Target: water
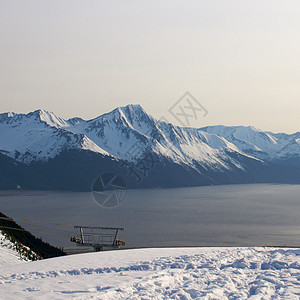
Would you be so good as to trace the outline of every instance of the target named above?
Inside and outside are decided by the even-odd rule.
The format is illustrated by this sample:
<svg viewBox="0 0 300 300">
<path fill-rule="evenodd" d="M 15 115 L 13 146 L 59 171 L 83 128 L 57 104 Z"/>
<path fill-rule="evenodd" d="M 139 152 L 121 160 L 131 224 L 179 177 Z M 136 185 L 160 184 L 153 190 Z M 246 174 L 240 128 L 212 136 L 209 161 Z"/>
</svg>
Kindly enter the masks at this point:
<svg viewBox="0 0 300 300">
<path fill-rule="evenodd" d="M 55 192 L 35 193 L 23 195 L 0 196 L 0 211 L 14 218 L 44 222 L 45 226 L 56 227 L 64 230 L 57 230 L 50 228 L 39 227 L 19 222 L 19 224 L 37 236 L 57 246 L 76 247 L 69 240 L 70 236 L 78 233 L 70 226 L 61 226 L 45 224 L 49 222 L 61 224 L 99 226 L 124 227 L 125 231 L 120 234 L 119 238 L 125 240 L 128 247 L 183 246 L 258 246 L 265 245 L 288 246 L 300 246 L 300 185 L 286 185 L 254 184 L 252 185 L 234 185 L 170 189 L 130 190 L 121 206 L 109 209 L 98 206 L 90 193 L 60 193 Z"/>
</svg>

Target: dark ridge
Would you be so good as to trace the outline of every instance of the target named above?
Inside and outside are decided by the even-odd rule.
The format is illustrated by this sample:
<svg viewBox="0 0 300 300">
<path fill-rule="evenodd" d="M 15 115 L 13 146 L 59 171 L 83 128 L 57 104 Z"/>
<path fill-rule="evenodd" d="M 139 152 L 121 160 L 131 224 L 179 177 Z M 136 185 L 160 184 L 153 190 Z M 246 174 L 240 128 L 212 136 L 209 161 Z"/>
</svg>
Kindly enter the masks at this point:
<svg viewBox="0 0 300 300">
<path fill-rule="evenodd" d="M 96 177 L 100 174 L 113 172 L 123 177 L 126 182 L 128 188 L 158 188 L 187 187 L 208 185 L 231 184 L 262 183 L 287 183 L 291 184 L 300 183 L 300 158 L 294 158 L 289 160 L 265 162 L 254 160 L 235 153 L 227 153 L 230 158 L 240 162 L 244 169 L 238 168 L 228 161 L 229 169 L 220 170 L 208 169 L 200 163 L 195 161 L 192 168 L 191 166 L 178 164 L 170 160 L 156 155 L 151 150 L 148 154 L 151 160 L 146 159 L 147 156 L 145 152 L 145 160 L 141 159 L 135 163 L 131 163 L 106 156 L 86 150 L 65 150 L 55 157 L 45 162 L 33 162 L 29 165 L 22 164 L 0 152 L 0 190 L 49 190 L 72 191 L 91 191 L 91 187 Z"/>
<path fill-rule="evenodd" d="M 37 254 L 41 258 L 49 258 L 61 256 L 66 255 L 62 250 L 53 246 L 48 243 L 42 241 L 41 239 L 34 236 L 29 232 L 25 230 L 15 222 L 5 215 L 0 212 L 0 229 L 4 234 L 8 235 L 11 241 L 15 243 L 19 243 L 30 248 L 30 250 Z M 14 228 L 16 229 L 9 229 L 6 227 Z"/>
</svg>

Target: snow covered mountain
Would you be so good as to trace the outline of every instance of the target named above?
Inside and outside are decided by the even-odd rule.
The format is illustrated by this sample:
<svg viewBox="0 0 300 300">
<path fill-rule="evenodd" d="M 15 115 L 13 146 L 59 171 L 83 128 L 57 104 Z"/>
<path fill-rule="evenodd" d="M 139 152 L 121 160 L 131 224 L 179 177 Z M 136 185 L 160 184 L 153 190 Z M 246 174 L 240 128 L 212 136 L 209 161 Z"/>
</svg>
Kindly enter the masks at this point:
<svg viewBox="0 0 300 300">
<path fill-rule="evenodd" d="M 229 127 L 223 126 L 210 126 L 199 129 L 211 134 L 215 134 L 224 138 L 246 153 L 262 159 L 272 160 L 288 158 L 294 156 L 300 157 L 300 132 L 293 134 L 286 134 L 282 133 L 276 134 L 269 132 L 264 132 L 252 126 L 247 127 L 243 126 L 233 126 Z"/>
<path fill-rule="evenodd" d="M 56 156 L 63 150 L 68 149 L 85 149 L 95 151 L 100 153 L 107 154 L 84 135 L 79 133 L 73 133 L 63 129 L 63 127 L 69 125 L 66 121 L 56 116 L 52 113 L 42 110 L 38 110 L 27 114 L 23 114 L 5 113 L 0 115 L 0 151 L 5 154 L 21 162 L 28 163 L 38 160 L 47 160 Z"/>
<path fill-rule="evenodd" d="M 42 110 L 35 111 L 26 115 L 10 113 L 0 114 L 0 151 L 5 154 L 19 161 L 27 164 L 33 161 L 43 161 L 56 156 L 62 151 L 68 149 L 84 149 L 132 162 L 137 161 L 147 150 L 179 163 L 192 165 L 194 161 L 202 163 L 204 167 L 219 168 L 228 168 L 228 161 L 241 168 L 238 161 L 231 159 L 229 153 L 237 153 L 248 156 L 225 138 L 196 129 L 179 127 L 156 120 L 150 116 L 138 105 L 128 105 L 128 106 L 116 109 L 111 112 L 87 121 L 77 118 L 66 120 L 56 116 L 52 113 Z"/>
<path fill-rule="evenodd" d="M 204 180 L 202 184 L 227 182 L 228 174 L 234 173 L 235 178 L 240 174 L 251 173 L 254 169 L 261 168 L 265 169 L 265 162 L 280 160 L 280 161 L 300 156 L 300 132 L 292 135 L 284 134 L 275 134 L 261 131 L 252 127 L 239 126 L 235 127 L 215 126 L 205 127 L 200 129 L 180 127 L 157 120 L 146 113 L 140 105 L 129 105 L 117 108 L 92 120 L 84 120 L 80 118 L 63 119 L 50 112 L 43 110 L 39 110 L 26 114 L 4 113 L 0 115 L 0 153 L 20 163 L 30 166 L 37 164 L 48 164 L 69 151 L 83 151 L 97 155 L 108 162 L 123 162 L 136 165 L 148 153 L 166 165 L 173 165 L 181 170 L 201 176 Z M 224 177 L 220 182 L 220 174 Z"/>
</svg>

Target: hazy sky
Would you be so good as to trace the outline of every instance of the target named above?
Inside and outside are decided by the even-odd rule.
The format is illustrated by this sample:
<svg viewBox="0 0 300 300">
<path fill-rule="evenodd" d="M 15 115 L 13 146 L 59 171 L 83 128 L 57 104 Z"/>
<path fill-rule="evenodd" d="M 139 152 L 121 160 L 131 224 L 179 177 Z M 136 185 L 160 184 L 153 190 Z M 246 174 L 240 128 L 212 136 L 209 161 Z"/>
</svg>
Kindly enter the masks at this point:
<svg viewBox="0 0 300 300">
<path fill-rule="evenodd" d="M 188 90 L 208 111 L 208 115 L 191 125 L 199 127 L 216 124 L 233 125 L 252 125 L 264 130 L 292 132 L 299 131 L 300 95 L 300 1 L 227 0 L 187 1 L 112 1 L 88 0 L 84 1 L 0 0 L 0 66 L 0 111 L 28 112 L 40 108 L 44 108 L 66 118 L 77 116 L 85 118 L 93 118 L 116 107 L 132 103 L 140 103 L 147 112 L 158 118 L 164 116 L 171 122 L 176 123 L 167 110 Z"/>
</svg>

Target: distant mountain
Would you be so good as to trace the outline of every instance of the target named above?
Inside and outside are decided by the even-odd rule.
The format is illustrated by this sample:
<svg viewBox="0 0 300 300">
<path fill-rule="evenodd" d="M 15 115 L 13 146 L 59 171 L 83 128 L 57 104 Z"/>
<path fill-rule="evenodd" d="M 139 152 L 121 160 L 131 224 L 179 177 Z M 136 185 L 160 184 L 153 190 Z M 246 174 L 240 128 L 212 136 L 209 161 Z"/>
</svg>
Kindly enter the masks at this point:
<svg viewBox="0 0 300 300">
<path fill-rule="evenodd" d="M 146 113 L 140 105 L 126 105 L 91 120 L 76 118 L 65 120 L 48 111 L 39 110 L 26 114 L 4 113 L 0 115 L 0 189 L 18 184 L 28 188 L 89 190 L 93 177 L 104 171 L 120 172 L 126 178 L 130 187 L 189 186 L 213 184 L 259 182 L 300 182 L 300 133 L 292 134 L 275 134 L 261 131 L 252 127 L 235 126 L 237 127 L 213 126 L 198 129 L 175 126 L 155 119 Z"/>
<path fill-rule="evenodd" d="M 276 134 L 269 132 L 264 132 L 254 127 L 236 126 L 227 127 L 225 126 L 209 126 L 199 129 L 202 131 L 220 136 L 231 142 L 244 152 L 248 154 L 267 161 L 277 161 L 288 160 L 292 158 L 300 158 L 300 132 L 289 134 L 282 133 Z"/>
</svg>

